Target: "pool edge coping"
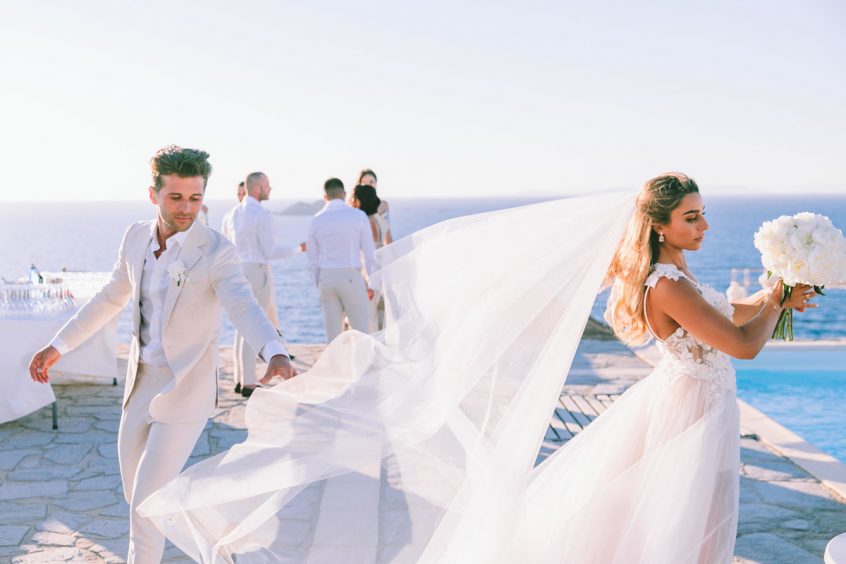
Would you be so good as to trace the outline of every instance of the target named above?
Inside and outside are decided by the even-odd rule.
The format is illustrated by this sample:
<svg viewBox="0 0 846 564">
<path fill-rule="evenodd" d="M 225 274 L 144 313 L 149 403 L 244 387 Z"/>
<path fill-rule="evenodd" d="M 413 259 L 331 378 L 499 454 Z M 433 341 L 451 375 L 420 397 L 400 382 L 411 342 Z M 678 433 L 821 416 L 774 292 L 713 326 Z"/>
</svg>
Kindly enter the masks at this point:
<svg viewBox="0 0 846 564">
<path fill-rule="evenodd" d="M 741 399 L 737 398 L 740 414 L 740 421 L 742 429 L 757 436 L 760 441 L 807 472 L 816 479 L 840 501 L 846 504 L 846 465 L 807 441 L 797 434 Z M 660 356 L 656 346 L 652 344 L 645 347 L 631 348 L 632 352 L 648 364 L 655 366 Z M 803 348 L 844 348 L 844 343 L 839 341 L 819 342 L 812 342 L 797 345 Z M 787 344 L 769 343 L 776 349 L 796 347 L 797 342 Z"/>
<path fill-rule="evenodd" d="M 741 426 L 744 430 L 757 436 L 760 441 L 804 470 L 818 480 L 842 502 L 846 502 L 846 465 L 807 441 L 797 434 L 739 398 L 737 400 L 740 411 Z"/>
</svg>

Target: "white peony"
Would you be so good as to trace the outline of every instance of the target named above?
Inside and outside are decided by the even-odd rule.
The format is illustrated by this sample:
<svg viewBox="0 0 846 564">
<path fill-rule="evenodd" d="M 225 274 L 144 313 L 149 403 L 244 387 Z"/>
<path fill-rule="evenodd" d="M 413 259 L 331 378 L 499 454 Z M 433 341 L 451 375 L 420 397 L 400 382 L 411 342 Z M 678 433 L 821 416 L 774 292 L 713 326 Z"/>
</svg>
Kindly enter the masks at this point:
<svg viewBox="0 0 846 564">
<path fill-rule="evenodd" d="M 829 284 L 846 280 L 846 240 L 840 230 L 833 225 L 829 218 L 818 214 L 804 212 L 791 216 L 782 216 L 772 221 L 764 222 L 754 237 L 755 246 L 760 251 L 763 266 L 775 276 L 783 279 L 785 284 L 792 287 L 800 283 L 821 287 Z"/>
<path fill-rule="evenodd" d="M 785 288 L 783 298 L 790 295 L 792 288 L 798 284 L 812 285 L 821 294 L 825 285 L 846 281 L 846 239 L 841 231 L 833 225 L 828 217 L 808 212 L 803 212 L 792 216 L 782 216 L 771 221 L 764 222 L 754 236 L 755 247 L 761 252 L 762 264 L 775 280 L 782 278 Z M 774 336 L 792 340 L 792 311 L 785 311 L 779 321 Z"/>
</svg>

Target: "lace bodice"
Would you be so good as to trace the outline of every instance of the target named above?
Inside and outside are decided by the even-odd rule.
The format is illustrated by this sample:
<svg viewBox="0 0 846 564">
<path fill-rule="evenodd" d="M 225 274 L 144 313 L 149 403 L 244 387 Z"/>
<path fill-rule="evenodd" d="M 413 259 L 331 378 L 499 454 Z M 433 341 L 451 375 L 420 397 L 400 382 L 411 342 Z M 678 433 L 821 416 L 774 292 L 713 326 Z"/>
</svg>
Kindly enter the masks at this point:
<svg viewBox="0 0 846 564">
<path fill-rule="evenodd" d="M 659 339 L 652 329 L 647 316 L 647 325 L 658 343 L 662 356 L 658 366 L 659 372 L 665 372 L 669 382 L 682 377 L 699 379 L 708 382 L 709 399 L 714 400 L 726 393 L 735 393 L 735 377 L 734 370 L 728 355 L 707 345 L 689 333 L 681 326 L 665 340 Z M 672 264 L 657 263 L 645 282 L 647 295 L 651 288 L 655 288 L 661 277 L 676 281 L 683 278 L 690 282 L 710 305 L 726 317 L 731 318 L 735 309 L 728 301 L 725 295 L 712 287 L 698 282 L 685 274 Z"/>
</svg>

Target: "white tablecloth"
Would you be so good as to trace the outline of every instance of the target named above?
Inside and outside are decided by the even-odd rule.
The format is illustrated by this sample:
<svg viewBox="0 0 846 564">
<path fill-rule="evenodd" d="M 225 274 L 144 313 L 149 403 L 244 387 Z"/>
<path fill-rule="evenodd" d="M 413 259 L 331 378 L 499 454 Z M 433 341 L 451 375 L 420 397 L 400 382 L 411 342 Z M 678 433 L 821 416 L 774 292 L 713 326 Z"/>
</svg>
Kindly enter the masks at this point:
<svg viewBox="0 0 846 564">
<path fill-rule="evenodd" d="M 56 332 L 76 311 L 70 311 L 60 315 L 7 319 L 0 319 L 0 386 L 3 391 L 0 395 L 0 423 L 19 418 L 55 401 L 52 386 L 33 382 L 28 374 L 28 366 L 33 354 L 45 346 Z M 110 384 L 117 375 L 116 347 L 117 317 L 76 349 L 63 356 L 50 372 L 56 371 L 55 380 L 59 382 L 76 381 Z"/>
</svg>

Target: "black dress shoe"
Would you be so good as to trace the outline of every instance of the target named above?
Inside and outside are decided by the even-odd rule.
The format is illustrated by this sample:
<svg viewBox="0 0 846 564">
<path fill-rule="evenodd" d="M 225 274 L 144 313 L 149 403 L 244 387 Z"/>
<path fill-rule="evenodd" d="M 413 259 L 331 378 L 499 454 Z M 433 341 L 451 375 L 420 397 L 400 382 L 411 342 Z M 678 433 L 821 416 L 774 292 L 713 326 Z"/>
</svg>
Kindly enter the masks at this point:
<svg viewBox="0 0 846 564">
<path fill-rule="evenodd" d="M 256 390 L 258 386 L 246 387 L 248 386 L 243 386 L 240 392 L 243 397 L 248 398 L 252 395 L 252 393 Z"/>
<path fill-rule="evenodd" d="M 240 383 L 236 383 L 235 388 L 234 386 L 234 391 L 237 395 L 237 393 L 241 393 L 241 390 L 242 388 Z"/>
</svg>

